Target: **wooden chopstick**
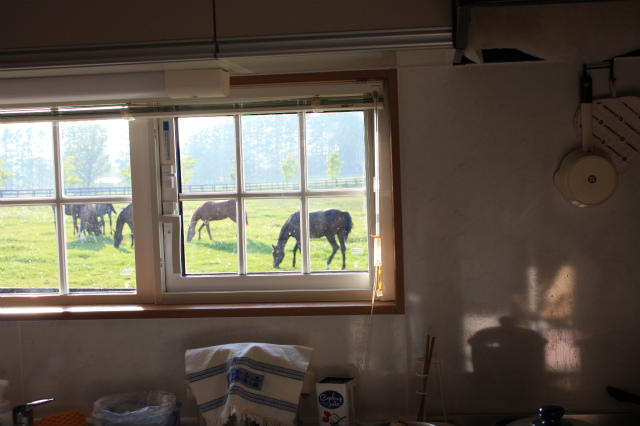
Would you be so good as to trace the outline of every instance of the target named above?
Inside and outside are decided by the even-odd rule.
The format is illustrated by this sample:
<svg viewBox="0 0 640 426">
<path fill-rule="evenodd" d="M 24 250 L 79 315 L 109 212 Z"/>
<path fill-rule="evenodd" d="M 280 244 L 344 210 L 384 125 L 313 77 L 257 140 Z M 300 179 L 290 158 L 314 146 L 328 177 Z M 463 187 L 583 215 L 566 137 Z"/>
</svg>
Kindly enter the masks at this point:
<svg viewBox="0 0 640 426">
<path fill-rule="evenodd" d="M 435 340 L 435 336 L 433 337 L 427 335 L 425 352 L 423 370 L 422 377 L 423 375 L 422 389 L 421 389 L 419 409 L 417 420 L 419 422 L 423 421 L 424 415 L 424 410 L 426 393 L 427 379 L 428 379 L 431 362 L 434 346 Z"/>
</svg>

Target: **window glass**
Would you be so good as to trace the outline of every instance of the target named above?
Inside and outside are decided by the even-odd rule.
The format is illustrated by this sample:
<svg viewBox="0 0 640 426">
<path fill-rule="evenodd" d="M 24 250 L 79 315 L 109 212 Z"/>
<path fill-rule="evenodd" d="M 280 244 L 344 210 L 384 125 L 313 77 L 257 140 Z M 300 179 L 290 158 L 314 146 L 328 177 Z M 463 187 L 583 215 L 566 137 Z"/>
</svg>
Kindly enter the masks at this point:
<svg viewBox="0 0 640 426">
<path fill-rule="evenodd" d="M 251 221 L 251 225 L 247 230 L 247 269 L 249 273 L 263 272 L 268 273 L 294 271 L 300 272 L 302 263 L 300 252 L 294 253 L 294 248 L 299 237 L 299 213 L 297 218 L 291 216 L 300 210 L 300 200 L 296 198 L 286 198 L 288 199 L 247 200 L 245 204 L 248 217 Z"/>
<path fill-rule="evenodd" d="M 56 232 L 55 210 L 49 205 L 44 206 L 4 206 L 0 208 L 0 264 L 0 293 L 47 293 L 58 292 L 59 284 L 58 279 L 59 275 Z"/>
<path fill-rule="evenodd" d="M 133 213 L 132 204 L 91 203 L 83 204 L 65 205 L 65 231 L 68 277 L 68 284 L 70 292 L 86 292 L 99 290 L 132 291 L 136 288 L 133 230 Z"/>
<path fill-rule="evenodd" d="M 204 117 L 184 118 L 179 120 L 178 133 L 180 148 L 180 164 L 182 193 L 201 192 L 227 192 L 236 190 L 236 164 L 235 125 L 233 116 L 221 116 L 219 117 Z"/>
<path fill-rule="evenodd" d="M 176 118 L 177 158 L 181 159 L 180 168 L 193 167 L 193 175 L 182 170 L 178 198 L 181 204 L 185 275 L 226 274 L 245 276 L 281 276 L 333 272 L 369 272 L 369 230 L 366 156 L 365 111 L 357 110 L 340 112 L 241 114 L 196 118 Z M 185 182 L 193 181 L 201 168 L 207 170 L 201 176 L 217 176 L 200 190 Z M 254 281 L 251 288 L 273 289 L 272 285 Z M 215 198 L 222 185 L 232 196 Z M 244 184 L 239 188 L 229 177 Z M 216 280 L 209 283 L 215 290 Z M 306 288 L 301 281 L 297 288 Z M 241 213 L 245 219 L 238 223 Z M 301 211 L 306 215 L 301 221 Z"/>
<path fill-rule="evenodd" d="M 351 111 L 349 112 L 317 113 L 310 113 L 306 115 L 306 149 L 308 161 L 308 184 L 310 190 L 346 188 L 365 188 L 365 172 L 364 115 L 362 111 Z"/>
<path fill-rule="evenodd" d="M 334 197 L 330 198 L 310 198 L 309 203 L 309 217 L 311 271 L 338 270 L 367 271 L 369 267 L 368 246 L 368 229 L 366 211 L 366 197 Z"/>
<path fill-rule="evenodd" d="M 103 120 L 101 121 L 63 122 L 59 123 L 62 158 L 62 168 L 64 195 L 69 196 L 90 196 L 120 194 L 131 194 L 131 173 L 129 153 L 129 143 L 128 122 L 124 120 Z"/>
<path fill-rule="evenodd" d="M 299 129 L 298 114 L 269 114 L 267 115 L 242 115 L 242 150 L 244 160 L 243 164 L 245 189 L 247 192 L 256 191 L 270 191 L 299 190 Z"/>
<path fill-rule="evenodd" d="M 19 124 L 0 124 L 0 198 L 47 197 L 55 197 L 55 190 L 53 152 L 53 135 L 51 123 L 21 123 Z"/>
<path fill-rule="evenodd" d="M 0 209 L 0 249 L 4 257 L 0 265 L 0 293 L 45 293 L 134 292 L 136 288 L 132 209 L 130 200 L 131 188 L 131 171 L 129 155 L 129 128 L 127 120 L 102 120 L 97 121 L 9 124 L 0 126 L 0 197 L 12 199 Z M 83 198 L 73 204 L 66 197 Z M 61 170 L 61 179 L 56 179 L 55 169 Z M 59 217 L 63 220 L 61 228 L 56 226 Z M 53 156 L 57 145 L 60 155 Z M 56 167 L 56 157 L 60 162 Z"/>
<path fill-rule="evenodd" d="M 201 203 L 191 201 L 182 203 L 183 213 L 183 227 L 186 231 L 184 238 L 186 273 L 238 273 L 237 214 L 237 202 L 233 199 L 227 200 L 214 200 Z"/>
</svg>

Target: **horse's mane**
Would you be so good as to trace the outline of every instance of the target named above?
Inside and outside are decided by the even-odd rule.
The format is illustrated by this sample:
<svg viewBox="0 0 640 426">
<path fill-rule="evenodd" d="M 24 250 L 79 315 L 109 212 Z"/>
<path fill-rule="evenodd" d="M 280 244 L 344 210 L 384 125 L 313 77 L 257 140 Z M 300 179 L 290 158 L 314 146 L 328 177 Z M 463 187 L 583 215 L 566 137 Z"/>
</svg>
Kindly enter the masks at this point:
<svg viewBox="0 0 640 426">
<path fill-rule="evenodd" d="M 116 223 L 115 233 L 123 234 L 122 233 L 125 222 L 124 213 L 124 209 L 123 209 L 117 218 Z"/>
<path fill-rule="evenodd" d="M 294 222 L 296 219 L 299 223 L 299 218 L 300 212 L 298 211 L 290 215 L 290 216 L 282 227 L 278 239 L 278 245 L 282 242 L 285 244 L 292 235 L 293 229 L 295 226 Z"/>
<path fill-rule="evenodd" d="M 193 214 L 191 218 L 189 227 L 195 227 L 196 224 L 198 220 L 203 220 L 202 214 L 202 210 L 203 210 L 207 203 L 208 202 L 206 202 L 197 207 Z"/>
</svg>

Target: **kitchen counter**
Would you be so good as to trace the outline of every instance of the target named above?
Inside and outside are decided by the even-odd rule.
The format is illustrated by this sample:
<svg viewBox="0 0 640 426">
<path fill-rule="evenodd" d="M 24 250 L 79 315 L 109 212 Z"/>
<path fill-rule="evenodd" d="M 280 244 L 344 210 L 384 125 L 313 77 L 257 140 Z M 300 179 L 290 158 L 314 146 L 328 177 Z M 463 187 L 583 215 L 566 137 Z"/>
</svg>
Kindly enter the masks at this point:
<svg viewBox="0 0 640 426">
<path fill-rule="evenodd" d="M 640 409 L 637 414 L 579 414 L 581 415 L 568 414 L 564 415 L 568 420 L 575 419 L 590 423 L 596 426 L 640 426 Z M 533 417 L 531 416 L 515 416 L 505 415 L 501 416 L 491 415 L 477 415 L 473 416 L 448 416 L 447 421 L 456 426 L 492 426 L 494 422 L 508 418 L 514 419 L 525 417 Z M 434 419 L 429 421 L 445 421 L 442 419 Z"/>
</svg>

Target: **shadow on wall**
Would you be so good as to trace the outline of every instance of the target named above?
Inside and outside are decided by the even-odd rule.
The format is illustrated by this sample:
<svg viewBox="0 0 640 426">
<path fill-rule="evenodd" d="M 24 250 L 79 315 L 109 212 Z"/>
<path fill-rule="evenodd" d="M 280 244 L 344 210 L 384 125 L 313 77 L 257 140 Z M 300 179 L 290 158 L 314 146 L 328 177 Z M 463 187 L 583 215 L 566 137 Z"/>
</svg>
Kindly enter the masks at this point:
<svg viewBox="0 0 640 426">
<path fill-rule="evenodd" d="M 542 380 L 545 372 L 545 347 L 548 341 L 533 330 L 516 326 L 514 318 L 508 316 L 504 316 L 499 319 L 500 326 L 483 329 L 475 333 L 467 342 L 471 345 L 473 372 L 472 382 L 478 391 L 490 385 L 491 391 L 500 394 L 504 392 L 508 400 L 534 397 L 536 388 L 535 383 Z"/>
</svg>

